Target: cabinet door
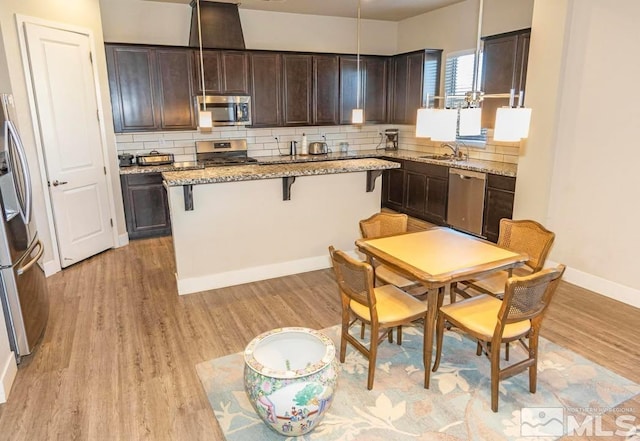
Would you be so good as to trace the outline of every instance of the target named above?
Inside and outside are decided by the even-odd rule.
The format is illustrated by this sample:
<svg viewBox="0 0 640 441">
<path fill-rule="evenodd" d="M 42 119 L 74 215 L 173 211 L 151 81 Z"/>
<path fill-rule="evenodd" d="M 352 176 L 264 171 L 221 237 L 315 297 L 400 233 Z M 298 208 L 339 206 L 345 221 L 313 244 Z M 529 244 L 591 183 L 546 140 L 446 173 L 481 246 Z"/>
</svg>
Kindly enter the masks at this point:
<svg viewBox="0 0 640 441">
<path fill-rule="evenodd" d="M 313 56 L 313 100 L 314 104 L 313 119 L 314 124 L 321 125 L 335 125 L 339 123 L 339 61 L 338 56 Z"/>
<path fill-rule="evenodd" d="M 106 50 L 109 82 L 115 132 L 154 130 L 160 126 L 159 115 L 156 111 L 156 97 L 154 85 L 155 81 L 154 62 L 154 53 L 151 48 L 137 47 L 126 47 L 105 45 Z"/>
<path fill-rule="evenodd" d="M 393 209 L 397 211 L 404 211 L 405 191 L 405 172 L 403 168 L 403 161 L 400 161 L 388 158 L 383 159 L 400 163 L 402 168 L 398 169 L 390 169 L 383 172 L 382 187 L 382 206 L 384 207 Z"/>
<path fill-rule="evenodd" d="M 281 55 L 276 53 L 252 53 L 250 56 L 250 76 L 252 96 L 252 123 L 253 127 L 276 126 L 282 125 L 281 98 Z"/>
<path fill-rule="evenodd" d="M 121 177 L 125 215 L 129 237 L 131 239 L 160 236 L 171 234 L 171 227 L 166 190 L 162 184 L 162 178 L 160 173 L 145 173 L 137 175 L 122 175 Z"/>
<path fill-rule="evenodd" d="M 159 49 L 155 51 L 157 66 L 157 88 L 160 105 L 160 129 L 168 129 L 187 130 L 196 128 L 195 111 L 193 101 L 194 91 L 193 82 L 192 57 L 191 50 L 179 49 Z"/>
<path fill-rule="evenodd" d="M 497 242 L 499 234 L 499 223 L 502 218 L 512 218 L 515 192 L 515 178 L 490 174 L 487 174 L 487 186 L 484 218 L 483 235 L 490 241 Z"/>
<path fill-rule="evenodd" d="M 416 217 L 423 218 L 426 210 L 427 198 L 427 176 L 422 173 L 408 170 L 406 173 L 406 199 L 405 208 L 409 214 L 414 214 Z"/>
<path fill-rule="evenodd" d="M 527 67 L 530 30 L 503 35 L 487 37 L 484 42 L 483 61 L 482 90 L 488 94 L 509 93 L 512 88 L 517 92 L 524 90 Z M 509 104 L 509 98 L 493 98 L 482 101 L 482 127 L 494 128 L 496 109 Z"/>
<path fill-rule="evenodd" d="M 340 118 L 339 120 L 340 124 L 350 124 L 352 111 L 353 109 L 357 108 L 357 91 L 358 83 L 357 62 L 356 57 L 350 56 L 339 56 L 340 70 Z"/>
<path fill-rule="evenodd" d="M 222 93 L 244 95 L 249 94 L 248 67 L 248 53 L 232 51 L 224 51 L 221 55 L 222 77 Z"/>
<path fill-rule="evenodd" d="M 282 56 L 283 64 L 284 125 L 312 125 L 312 56 L 308 55 L 299 55 L 285 54 Z"/>
<path fill-rule="evenodd" d="M 386 58 L 366 57 L 364 60 L 364 88 L 363 86 L 364 110 L 365 122 L 381 124 L 387 122 L 387 94 L 388 72 L 388 64 Z"/>
<path fill-rule="evenodd" d="M 220 51 L 210 50 L 204 50 L 202 59 L 205 75 L 204 81 L 206 93 L 222 93 L 221 80 L 221 70 Z M 202 82 L 200 60 L 200 54 L 198 50 L 193 51 L 196 79 L 196 89 L 200 95 L 202 93 Z"/>
<path fill-rule="evenodd" d="M 427 204 L 425 212 L 426 219 L 437 224 L 444 224 L 446 219 L 448 192 L 448 179 L 429 177 L 427 184 Z"/>
<path fill-rule="evenodd" d="M 391 82 L 392 97 L 391 118 L 391 123 L 396 124 L 404 124 L 406 117 L 407 93 L 407 83 L 406 81 L 408 73 L 408 55 L 400 55 L 392 58 L 393 72 Z"/>
<path fill-rule="evenodd" d="M 416 125 L 417 111 L 422 105 L 424 74 L 424 52 L 423 52 L 408 55 L 407 64 L 407 76 L 406 81 L 407 89 L 405 103 L 404 124 Z"/>
</svg>

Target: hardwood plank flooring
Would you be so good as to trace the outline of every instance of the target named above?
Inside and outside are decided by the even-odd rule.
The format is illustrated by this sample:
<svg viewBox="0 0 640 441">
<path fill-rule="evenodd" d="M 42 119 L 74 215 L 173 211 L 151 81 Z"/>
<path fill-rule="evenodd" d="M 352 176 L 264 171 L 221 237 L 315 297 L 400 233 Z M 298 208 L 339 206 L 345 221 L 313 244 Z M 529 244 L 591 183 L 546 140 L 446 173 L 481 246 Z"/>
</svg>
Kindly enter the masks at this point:
<svg viewBox="0 0 640 441">
<path fill-rule="evenodd" d="M 222 435 L 194 369 L 196 363 L 242 350 L 255 335 L 278 326 L 304 326 L 319 329 L 337 324 L 340 318 L 338 294 L 331 270 L 323 270 L 184 296 L 176 295 L 171 237 L 133 241 L 126 247 L 108 251 L 66 269 L 47 280 L 51 305 L 49 321 L 43 340 L 35 353 L 22 361 L 8 402 L 0 406 L 0 440 L 223 440 Z M 639 310 L 563 282 L 543 327 L 544 336 L 636 382 L 640 382 L 640 341 L 637 337 Z M 640 413 L 640 400 L 638 396 L 624 404 Z M 411 229 L 427 228 L 428 224 L 413 221 Z"/>
</svg>

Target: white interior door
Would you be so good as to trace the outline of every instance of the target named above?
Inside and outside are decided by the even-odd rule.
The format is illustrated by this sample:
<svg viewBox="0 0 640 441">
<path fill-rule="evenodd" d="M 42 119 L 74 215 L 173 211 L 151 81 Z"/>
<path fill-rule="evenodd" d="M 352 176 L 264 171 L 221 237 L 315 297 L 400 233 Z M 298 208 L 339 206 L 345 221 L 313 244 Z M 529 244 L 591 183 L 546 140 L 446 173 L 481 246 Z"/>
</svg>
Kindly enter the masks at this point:
<svg viewBox="0 0 640 441">
<path fill-rule="evenodd" d="M 34 93 L 50 191 L 53 215 L 62 268 L 70 265 L 114 246 L 107 188 L 107 177 L 104 165 L 94 77 L 91 58 L 89 35 L 28 23 L 24 24 Z"/>
</svg>

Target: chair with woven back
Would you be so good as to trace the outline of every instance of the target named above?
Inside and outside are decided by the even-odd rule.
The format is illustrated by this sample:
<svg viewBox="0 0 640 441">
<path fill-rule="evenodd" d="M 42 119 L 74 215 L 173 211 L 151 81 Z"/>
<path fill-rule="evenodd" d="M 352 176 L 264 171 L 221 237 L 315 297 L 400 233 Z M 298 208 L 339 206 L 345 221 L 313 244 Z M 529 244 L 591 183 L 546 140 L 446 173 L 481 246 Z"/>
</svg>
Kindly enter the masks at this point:
<svg viewBox="0 0 640 441">
<path fill-rule="evenodd" d="M 513 275 L 522 276 L 538 272 L 543 268 L 547 257 L 556 235 L 534 220 L 515 220 L 504 218 L 500 221 L 499 235 L 497 244 L 502 247 L 516 252 L 528 254 L 528 259 L 523 267 L 511 270 L 499 271 L 484 277 L 455 283 L 450 288 L 450 303 L 456 302 L 456 294 L 466 298 L 471 297 L 472 291 L 492 295 L 499 298 L 503 296 L 506 280 Z"/>
<path fill-rule="evenodd" d="M 427 322 L 427 305 L 419 300 L 392 285 L 386 285 L 374 287 L 374 274 L 372 266 L 368 263 L 354 259 L 342 251 L 336 250 L 332 245 L 329 249 L 340 294 L 342 309 L 342 322 L 340 352 L 340 362 L 345 361 L 347 343 L 351 344 L 368 359 L 368 372 L 367 387 L 370 391 L 373 386 L 378 345 L 397 327 L 397 345 L 402 344 L 402 325 L 409 324 L 415 320 L 422 319 L 425 327 Z M 370 325 L 369 348 L 349 332 L 350 328 L 358 321 Z M 423 361 L 425 368 L 425 385 L 428 384 L 430 372 L 430 360 L 424 360 L 423 354 Z M 424 329 L 425 337 L 428 332 Z"/>
<path fill-rule="evenodd" d="M 408 217 L 406 214 L 396 213 L 381 212 L 375 214 L 370 217 L 359 222 L 360 230 L 363 238 L 369 239 L 401 234 L 406 233 L 408 225 Z M 368 257 L 369 263 L 374 267 L 375 277 L 381 284 L 391 284 L 414 296 L 421 296 L 425 294 L 427 290 L 417 281 L 409 279 L 383 264 L 376 262 L 372 258 Z"/>
<path fill-rule="evenodd" d="M 441 357 L 445 323 L 453 325 L 478 340 L 478 356 L 484 351 L 491 361 L 491 407 L 494 412 L 498 411 L 499 389 L 499 381 L 529 369 L 529 391 L 535 394 L 537 381 L 538 341 L 540 328 L 546 311 L 554 295 L 565 269 L 565 265 L 560 265 L 556 268 L 543 270 L 524 277 L 515 276 L 508 279 L 505 285 L 503 300 L 484 294 L 440 307 L 438 315 L 436 334 L 437 346 L 433 372 L 437 371 Z M 503 368 L 499 365 L 501 344 L 519 340 L 525 348 L 527 358 Z"/>
</svg>

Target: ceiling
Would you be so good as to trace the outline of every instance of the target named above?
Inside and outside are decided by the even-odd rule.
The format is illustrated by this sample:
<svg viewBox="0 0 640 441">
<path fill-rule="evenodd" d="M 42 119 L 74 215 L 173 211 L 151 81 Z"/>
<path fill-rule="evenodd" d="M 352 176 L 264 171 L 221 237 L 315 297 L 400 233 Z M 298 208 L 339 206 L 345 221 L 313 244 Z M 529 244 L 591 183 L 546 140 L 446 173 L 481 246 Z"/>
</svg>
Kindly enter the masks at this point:
<svg viewBox="0 0 640 441">
<path fill-rule="evenodd" d="M 246 9 L 305 14 L 344 17 L 357 17 L 357 0 L 224 0 L 218 0 L 219 2 L 239 4 L 239 9 Z M 453 4 L 458 3 L 465 0 L 362 0 L 361 7 L 361 18 L 366 19 L 398 21 Z M 189 4 L 191 0 L 144 0 L 148 1 L 157 1 L 175 3 Z"/>
</svg>

